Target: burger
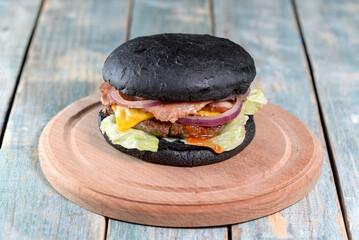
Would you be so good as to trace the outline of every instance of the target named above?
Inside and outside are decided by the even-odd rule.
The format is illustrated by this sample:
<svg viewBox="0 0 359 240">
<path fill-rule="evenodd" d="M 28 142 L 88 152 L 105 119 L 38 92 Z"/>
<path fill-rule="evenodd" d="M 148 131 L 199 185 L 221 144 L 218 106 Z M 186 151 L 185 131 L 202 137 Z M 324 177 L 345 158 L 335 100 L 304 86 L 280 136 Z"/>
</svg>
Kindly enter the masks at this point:
<svg viewBox="0 0 359 240">
<path fill-rule="evenodd" d="M 105 61 L 103 68 L 103 76 L 104 82 L 101 86 L 101 100 L 103 107 L 99 114 L 98 119 L 100 130 L 107 142 L 120 151 L 148 162 L 176 166 L 197 166 L 215 163 L 233 157 L 246 147 L 253 140 L 255 133 L 255 125 L 253 116 L 260 107 L 267 102 L 261 89 L 250 89 L 250 85 L 256 74 L 254 61 L 247 51 L 237 44 L 227 39 L 208 35 L 188 34 L 160 34 L 156 35 L 139 37 L 124 43 L 114 50 Z"/>
</svg>

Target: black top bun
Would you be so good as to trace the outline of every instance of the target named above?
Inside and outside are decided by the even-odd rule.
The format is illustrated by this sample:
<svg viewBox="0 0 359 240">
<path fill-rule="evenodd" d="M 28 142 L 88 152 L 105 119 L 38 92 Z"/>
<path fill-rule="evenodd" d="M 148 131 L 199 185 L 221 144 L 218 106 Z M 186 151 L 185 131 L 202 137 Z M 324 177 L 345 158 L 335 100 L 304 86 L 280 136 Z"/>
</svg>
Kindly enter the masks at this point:
<svg viewBox="0 0 359 240">
<path fill-rule="evenodd" d="M 255 134 L 255 124 L 252 116 L 250 116 L 245 126 L 246 132 L 244 141 L 238 146 L 232 150 L 223 152 L 219 154 L 215 153 L 212 149 L 205 147 L 184 144 L 183 142 L 179 141 L 169 142 L 163 139 L 159 140 L 158 152 L 144 151 L 136 149 L 128 149 L 117 144 L 113 144 L 106 134 L 103 135 L 106 141 L 115 148 L 120 151 L 148 162 L 166 165 L 185 167 L 191 167 L 211 164 L 223 161 L 234 156 L 244 149 L 253 139 Z M 104 112 L 101 110 L 98 116 L 98 123 L 100 127 L 102 120 L 106 117 Z"/>
<path fill-rule="evenodd" d="M 136 38 L 122 44 L 109 55 L 103 67 L 103 79 L 123 93 L 129 95 L 143 97 L 148 99 L 168 101 L 193 101 L 216 100 L 222 99 L 234 94 L 241 94 L 246 92 L 256 73 L 254 61 L 250 55 L 239 45 L 229 40 L 208 35 L 188 34 L 161 34 Z"/>
</svg>

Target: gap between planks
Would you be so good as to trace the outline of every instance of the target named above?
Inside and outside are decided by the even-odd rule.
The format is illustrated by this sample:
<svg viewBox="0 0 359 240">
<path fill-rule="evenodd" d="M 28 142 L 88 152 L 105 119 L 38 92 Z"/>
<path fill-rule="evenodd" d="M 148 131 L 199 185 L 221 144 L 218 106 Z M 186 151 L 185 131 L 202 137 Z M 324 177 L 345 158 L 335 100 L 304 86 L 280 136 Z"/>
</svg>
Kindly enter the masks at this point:
<svg viewBox="0 0 359 240">
<path fill-rule="evenodd" d="M 321 124 L 323 131 L 324 138 L 328 154 L 328 156 L 332 171 L 337 194 L 339 201 L 340 206 L 343 217 L 346 233 L 349 240 L 352 240 L 353 238 L 351 234 L 348 216 L 345 206 L 345 202 L 341 185 L 339 175 L 336 164 L 333 150 L 331 146 L 331 143 L 329 135 L 322 108 L 318 93 L 314 75 L 311 61 L 307 46 L 306 45 L 304 34 L 300 23 L 300 19 L 295 0 L 291 0 L 291 2 L 297 26 L 302 43 L 307 63 L 307 65 L 310 75 L 311 81 L 318 106 L 319 116 Z"/>
<path fill-rule="evenodd" d="M 232 226 L 234 225 L 227 225 L 227 234 L 228 240 L 232 240 Z"/>
<path fill-rule="evenodd" d="M 104 215 L 105 221 L 104 235 L 102 236 L 104 236 L 104 240 L 107 240 L 108 238 L 109 228 L 109 224 L 110 218 L 105 216 Z"/>
<path fill-rule="evenodd" d="M 133 15 L 134 0 L 128 0 L 127 19 L 126 27 L 124 37 L 124 42 L 128 41 L 131 31 L 131 27 Z M 108 235 L 110 232 L 110 222 L 112 219 L 106 216 L 104 216 L 105 218 L 105 225 L 104 240 L 106 240 L 108 239 Z"/>
<path fill-rule="evenodd" d="M 208 0 L 209 12 L 210 19 L 211 31 L 211 35 L 216 36 L 215 20 L 214 7 L 213 0 Z"/>
<path fill-rule="evenodd" d="M 6 129 L 7 129 L 7 124 L 9 120 L 9 118 L 14 102 L 21 77 L 27 58 L 30 46 L 31 45 L 35 30 L 38 24 L 38 21 L 40 17 L 43 8 L 44 2 L 47 0 L 41 0 L 41 2 L 34 22 L 28 42 L 26 46 L 22 61 L 21 62 L 16 79 L 12 94 L 9 101 L 9 105 L 4 117 L 2 126 L 0 134 L 0 150 L 2 147 L 3 141 Z"/>
<path fill-rule="evenodd" d="M 216 36 L 216 28 L 215 21 L 214 6 L 213 0 L 208 0 L 208 2 L 209 10 L 208 8 L 210 19 L 211 35 Z M 232 240 L 232 226 L 234 225 L 226 225 L 227 229 L 227 238 L 228 240 Z"/>
<path fill-rule="evenodd" d="M 131 27 L 133 15 L 133 11 L 134 3 L 135 0 L 128 0 L 127 18 L 127 22 L 125 31 L 125 35 L 124 42 L 128 41 L 129 39 L 129 37 L 131 33 Z"/>
</svg>

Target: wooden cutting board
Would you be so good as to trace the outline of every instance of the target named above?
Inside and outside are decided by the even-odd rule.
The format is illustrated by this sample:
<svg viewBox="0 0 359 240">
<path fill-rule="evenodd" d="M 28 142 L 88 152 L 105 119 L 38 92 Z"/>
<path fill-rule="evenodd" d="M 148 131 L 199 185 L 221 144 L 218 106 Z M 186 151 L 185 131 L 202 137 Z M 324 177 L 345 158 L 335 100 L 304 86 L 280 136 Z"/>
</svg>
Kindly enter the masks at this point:
<svg viewBox="0 0 359 240">
<path fill-rule="evenodd" d="M 176 167 L 152 164 L 121 153 L 105 142 L 97 124 L 97 117 L 101 107 L 99 95 L 95 94 L 80 100 L 70 105 L 58 114 L 47 125 L 40 136 L 39 151 L 41 166 L 46 177 L 58 192 L 77 204 L 96 213 L 120 220 L 150 225 L 180 227 L 194 227 L 233 224 L 268 215 L 290 206 L 305 196 L 315 185 L 320 176 L 323 156 L 322 147 L 315 135 L 298 119 L 286 111 L 272 104 L 268 104 L 255 115 L 256 131 L 255 137 L 248 147 L 231 159 L 215 164 L 197 167 Z"/>
</svg>

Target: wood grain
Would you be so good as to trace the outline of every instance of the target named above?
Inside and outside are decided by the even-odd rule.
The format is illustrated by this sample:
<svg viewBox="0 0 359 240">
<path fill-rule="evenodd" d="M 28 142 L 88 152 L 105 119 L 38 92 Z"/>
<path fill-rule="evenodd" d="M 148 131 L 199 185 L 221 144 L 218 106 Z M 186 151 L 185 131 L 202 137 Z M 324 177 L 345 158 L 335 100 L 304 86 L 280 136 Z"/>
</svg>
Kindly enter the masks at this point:
<svg viewBox="0 0 359 240">
<path fill-rule="evenodd" d="M 300 36 L 296 28 L 296 24 L 290 1 L 268 1 L 256 0 L 254 1 L 215 1 L 214 6 L 216 33 L 221 36 L 228 37 L 244 46 L 252 55 L 256 61 L 257 75 L 254 86 L 261 87 L 270 101 L 289 111 L 298 117 L 311 128 L 322 141 L 323 147 L 325 146 L 317 111 L 317 107 L 301 44 Z M 317 239 L 329 236 L 333 239 L 347 238 L 342 216 L 338 202 L 335 186 L 332 179 L 332 173 L 326 153 L 322 175 L 315 189 L 305 198 L 293 206 L 271 216 L 232 227 L 233 239 L 270 238 L 300 238 L 307 239 L 312 238 Z"/>
<path fill-rule="evenodd" d="M 163 240 L 172 239 L 185 240 L 190 239 L 201 240 L 214 239 L 212 240 L 223 239 L 228 239 L 227 229 L 222 227 L 202 228 L 183 228 L 179 229 L 177 228 L 159 227 L 145 226 L 126 222 L 118 221 L 111 220 L 112 224 L 109 226 L 108 233 L 108 239 L 111 240 L 122 239 L 145 240 L 151 240 L 156 239 Z"/>
<path fill-rule="evenodd" d="M 166 32 L 186 32 L 211 33 L 210 16 L 209 1 L 203 0 L 185 1 L 163 0 L 134 0 L 133 13 L 129 38 L 132 38 L 143 35 L 147 35 Z M 160 228 L 131 224 L 126 223 L 114 220 L 109 220 L 108 239 L 116 239 L 120 236 L 131 236 L 131 239 L 190 239 L 228 239 L 227 231 L 227 227 L 215 228 L 186 229 L 172 228 Z"/>
<path fill-rule="evenodd" d="M 94 94 L 72 104 L 56 115 L 47 125 L 41 135 L 39 142 L 39 153 L 42 169 L 46 177 L 55 188 L 68 199 L 96 213 L 125 221 L 149 225 L 179 227 L 200 227 L 224 225 L 246 221 L 276 212 L 296 202 L 307 194 L 315 185 L 321 173 L 323 153 L 319 140 L 315 136 L 301 121 L 282 109 L 272 104 L 267 104 L 255 115 L 256 135 L 254 139 L 242 152 L 224 162 L 198 167 L 175 167 L 149 163 L 120 152 L 107 143 L 98 129 L 97 117 L 102 105 L 99 101 L 100 94 Z"/>
<path fill-rule="evenodd" d="M 130 36 L 131 39 L 139 36 L 170 32 L 195 33 L 211 34 L 209 0 L 180 1 L 172 0 L 135 0 L 133 11 L 133 20 L 131 25 Z"/>
<path fill-rule="evenodd" d="M 50 119 L 63 108 L 74 101 L 97 91 L 101 83 L 101 69 L 104 59 L 109 53 L 124 37 L 124 29 L 126 25 L 126 18 L 127 3 L 115 1 L 98 2 L 93 0 L 87 1 L 78 1 L 50 0 L 45 2 L 28 56 L 6 130 L 2 149 L 0 155 L 0 239 L 104 239 L 105 229 L 105 218 L 90 212 L 70 202 L 55 191 L 44 177 L 39 164 L 37 151 L 38 139 L 43 128 Z"/>
<path fill-rule="evenodd" d="M 358 1 L 349 0 L 341 1 L 320 1 L 297 1 L 297 6 L 299 17 L 310 58 L 314 72 L 314 78 L 330 140 L 330 145 L 333 152 L 344 200 L 343 206 L 347 213 L 347 221 L 349 226 L 349 230 L 353 239 L 359 238 L 359 228 L 358 224 L 359 220 L 359 163 L 358 159 L 359 153 L 359 70 L 359 59 L 358 55 L 359 43 L 359 5 Z"/>
<path fill-rule="evenodd" d="M 9 105 L 12 97 L 21 65 L 32 30 L 36 20 L 36 17 L 40 7 L 41 0 L 30 1 L 24 0 L 4 0 L 0 2 L 0 85 L 2 86 L 0 89 L 0 133 L 4 123 L 5 114 L 9 111 Z"/>
</svg>

